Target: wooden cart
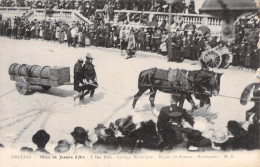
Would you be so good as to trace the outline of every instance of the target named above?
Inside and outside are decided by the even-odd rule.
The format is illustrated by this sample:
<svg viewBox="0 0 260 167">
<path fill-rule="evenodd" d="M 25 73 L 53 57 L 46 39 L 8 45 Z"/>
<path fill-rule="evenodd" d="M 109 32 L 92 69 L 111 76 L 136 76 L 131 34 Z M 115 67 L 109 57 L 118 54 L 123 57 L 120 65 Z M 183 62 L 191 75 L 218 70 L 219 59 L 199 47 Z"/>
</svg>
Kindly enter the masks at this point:
<svg viewBox="0 0 260 167">
<path fill-rule="evenodd" d="M 37 85 L 37 86 L 41 86 L 44 90 L 49 90 L 52 86 L 57 87 L 63 85 L 71 84 L 70 81 L 70 68 L 68 67 L 55 67 L 43 66 L 33 65 L 21 64 L 13 63 L 9 68 L 10 81 L 11 80 L 16 81 L 16 88 L 19 93 L 23 95 L 28 95 L 34 93 L 33 87 Z"/>
<path fill-rule="evenodd" d="M 233 57 L 231 53 L 229 52 L 228 48 L 224 47 L 218 48 L 220 47 L 216 47 L 208 50 L 202 53 L 202 58 L 203 60 L 209 68 L 228 68 L 228 66 L 232 63 Z"/>
</svg>

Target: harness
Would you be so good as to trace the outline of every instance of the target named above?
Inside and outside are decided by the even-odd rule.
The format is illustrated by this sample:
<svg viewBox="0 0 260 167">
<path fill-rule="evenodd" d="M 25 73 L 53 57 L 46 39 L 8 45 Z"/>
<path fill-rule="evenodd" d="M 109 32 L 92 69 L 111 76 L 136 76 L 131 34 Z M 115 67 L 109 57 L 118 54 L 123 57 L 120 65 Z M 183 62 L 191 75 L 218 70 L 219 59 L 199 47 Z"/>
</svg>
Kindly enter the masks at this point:
<svg viewBox="0 0 260 167">
<path fill-rule="evenodd" d="M 202 92 L 198 92 L 198 90 L 188 90 L 182 87 L 177 87 L 173 85 L 174 89 L 175 88 L 177 94 L 178 91 L 182 91 L 193 94 L 198 94 L 196 95 L 202 94 L 203 96 L 203 94 L 208 96 L 212 96 L 213 92 L 213 91 L 215 88 L 209 91 L 207 90 L 209 89 L 202 85 L 203 84 L 213 78 L 209 78 L 199 83 L 195 82 L 192 78 L 189 77 L 190 71 L 183 72 L 182 70 L 179 70 L 179 73 L 184 76 L 187 80 L 191 81 L 192 83 L 193 84 L 198 87 L 202 90 Z M 144 83 L 144 79 L 142 80 L 140 84 L 147 87 L 151 87 L 152 92 L 149 93 L 151 94 L 155 93 L 155 89 L 158 88 L 162 88 L 172 90 L 172 87 L 159 86 L 155 86 L 151 78 L 152 78 L 153 75 L 149 73 L 148 74 L 148 78 L 149 84 L 142 84 Z M 214 78 L 217 78 L 217 74 L 216 75 L 215 73 Z M 170 80 L 166 80 L 164 81 L 168 81 Z M 156 68 L 155 73 L 157 70 Z M 161 80 L 163 80 L 162 78 Z"/>
</svg>

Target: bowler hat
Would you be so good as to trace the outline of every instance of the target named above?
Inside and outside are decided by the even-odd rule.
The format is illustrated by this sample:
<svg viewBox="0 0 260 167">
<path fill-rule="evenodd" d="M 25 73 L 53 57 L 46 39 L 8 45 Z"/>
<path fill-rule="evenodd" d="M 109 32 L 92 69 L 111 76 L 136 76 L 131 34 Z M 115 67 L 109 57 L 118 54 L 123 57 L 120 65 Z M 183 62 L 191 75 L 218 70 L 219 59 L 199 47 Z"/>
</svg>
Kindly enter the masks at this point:
<svg viewBox="0 0 260 167">
<path fill-rule="evenodd" d="M 32 139 L 33 143 L 40 147 L 45 147 L 45 146 L 48 142 L 50 138 L 50 135 L 44 130 L 40 130 L 38 131 L 37 132 L 37 133 L 33 135 Z"/>
<path fill-rule="evenodd" d="M 74 138 L 76 141 L 77 142 L 82 143 L 80 144 L 84 144 L 85 141 L 90 141 L 88 138 L 88 130 L 87 132 L 84 128 L 80 127 L 75 127 L 73 132 L 71 132 L 71 134 Z"/>
<path fill-rule="evenodd" d="M 105 135 L 105 131 L 106 127 L 102 124 L 98 124 L 96 128 L 94 128 L 96 135 L 100 137 L 105 137 L 106 133 Z"/>
<path fill-rule="evenodd" d="M 70 145 L 67 140 L 61 140 L 58 142 L 58 146 L 55 147 L 54 151 L 59 153 L 63 153 L 68 151 L 70 149 Z"/>
<path fill-rule="evenodd" d="M 95 59 L 89 54 L 91 53 L 87 53 L 86 56 L 87 59 Z"/>
</svg>

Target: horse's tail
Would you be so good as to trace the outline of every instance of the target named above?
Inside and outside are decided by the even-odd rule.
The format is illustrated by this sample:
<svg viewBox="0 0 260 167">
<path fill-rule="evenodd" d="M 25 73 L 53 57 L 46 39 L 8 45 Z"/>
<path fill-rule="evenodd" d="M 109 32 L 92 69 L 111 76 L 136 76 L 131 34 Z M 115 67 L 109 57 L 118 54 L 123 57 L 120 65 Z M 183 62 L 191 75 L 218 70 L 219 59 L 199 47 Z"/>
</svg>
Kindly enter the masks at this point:
<svg viewBox="0 0 260 167">
<path fill-rule="evenodd" d="M 251 92 L 252 92 L 253 89 L 256 85 L 256 83 L 251 83 L 253 84 L 250 84 L 246 87 L 245 88 L 242 93 L 240 99 L 240 104 L 245 105 L 246 105 Z"/>
<path fill-rule="evenodd" d="M 140 72 L 138 80 L 138 88 L 140 89 L 142 88 L 144 83 L 148 84 L 152 84 L 151 83 L 152 78 L 150 77 L 153 77 L 155 72 L 156 72 L 156 68 L 151 68 L 153 69 L 144 70 Z"/>
</svg>

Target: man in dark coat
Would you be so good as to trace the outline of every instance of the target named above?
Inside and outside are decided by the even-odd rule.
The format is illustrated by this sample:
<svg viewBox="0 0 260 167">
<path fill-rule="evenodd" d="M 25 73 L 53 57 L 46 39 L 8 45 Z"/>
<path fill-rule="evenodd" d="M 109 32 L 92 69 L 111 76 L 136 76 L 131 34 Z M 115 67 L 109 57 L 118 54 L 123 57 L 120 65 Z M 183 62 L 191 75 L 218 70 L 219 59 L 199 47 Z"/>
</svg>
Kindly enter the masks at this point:
<svg viewBox="0 0 260 167">
<path fill-rule="evenodd" d="M 68 26 L 66 31 L 67 37 L 68 46 L 69 48 L 72 44 L 71 30 L 70 26 L 69 28 Z"/>
<path fill-rule="evenodd" d="M 83 63 L 83 59 L 81 57 L 74 66 L 74 90 L 79 92 L 81 91 L 80 84 L 84 83 L 83 82 L 83 66 L 82 68 Z"/>
<path fill-rule="evenodd" d="M 194 122 L 193 118 L 188 114 L 187 113 L 185 109 L 179 107 L 175 104 L 170 105 L 172 106 L 167 106 L 162 108 L 159 115 L 157 123 L 158 132 L 161 136 L 163 141 L 162 143 L 162 147 L 165 149 L 172 149 L 173 147 L 174 146 L 183 142 L 182 133 L 181 129 L 183 128 L 182 124 L 182 119 L 186 120 L 189 124 L 193 126 Z"/>
<path fill-rule="evenodd" d="M 182 39 L 182 35 L 179 34 L 174 36 L 173 35 L 172 42 L 173 48 L 172 46 L 173 52 L 172 61 L 178 62 L 182 62 L 183 60 L 181 52 L 181 48 L 183 43 Z"/>
<path fill-rule="evenodd" d="M 84 84 L 82 88 L 83 90 L 87 90 L 82 96 L 83 99 L 84 97 L 84 96 L 90 93 L 90 98 L 93 99 L 94 94 L 95 90 L 98 86 L 96 73 L 95 68 L 95 67 L 92 63 L 93 58 L 88 52 L 86 56 L 86 61 L 83 67 L 84 73 L 83 71 L 84 77 L 83 82 Z"/>
<path fill-rule="evenodd" d="M 74 102 L 79 96 L 81 101 L 83 99 L 82 97 L 83 93 L 82 88 L 83 82 L 84 72 L 82 64 L 83 66 L 83 60 L 81 57 L 74 66 L 74 90 L 78 92 L 78 93 L 74 98 Z"/>
<path fill-rule="evenodd" d="M 200 33 L 199 36 L 197 40 L 198 51 L 197 55 L 197 59 L 198 61 L 202 53 L 205 49 L 206 48 L 205 41 L 202 37 L 202 36 Z"/>
<path fill-rule="evenodd" d="M 160 29 L 157 29 L 156 32 L 153 37 L 154 38 L 155 48 L 155 49 L 158 54 L 160 54 L 160 48 L 159 50 L 161 43 L 162 34 Z"/>
</svg>

